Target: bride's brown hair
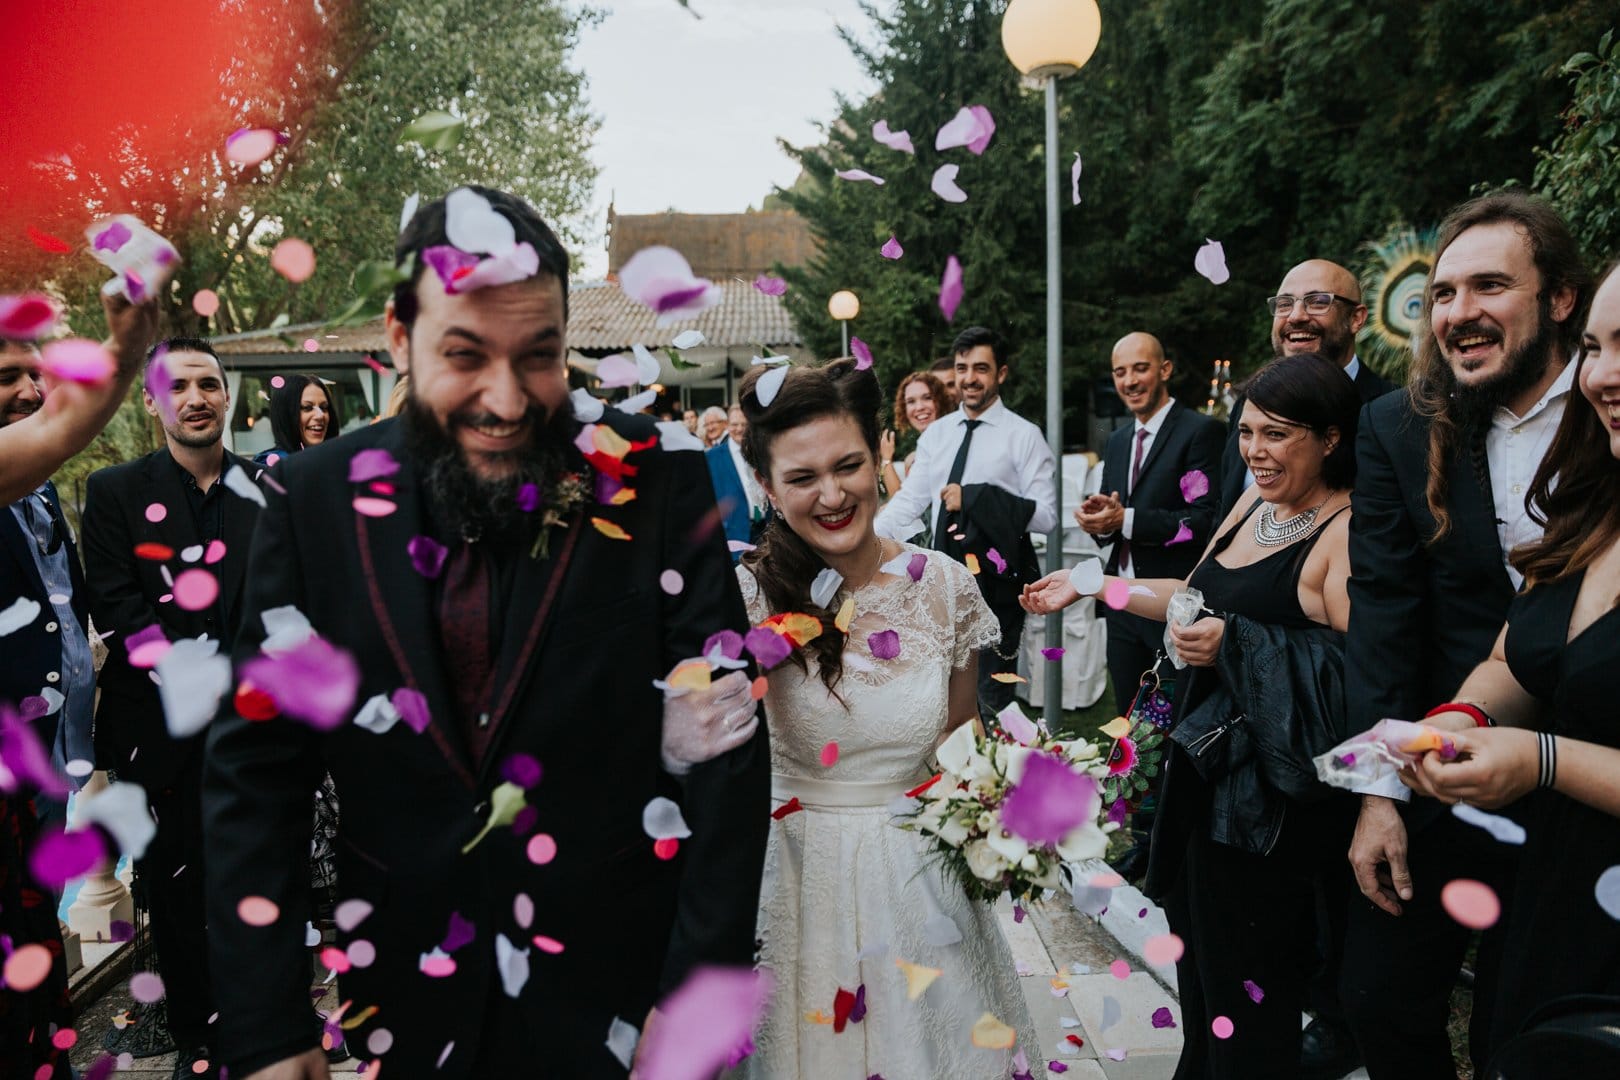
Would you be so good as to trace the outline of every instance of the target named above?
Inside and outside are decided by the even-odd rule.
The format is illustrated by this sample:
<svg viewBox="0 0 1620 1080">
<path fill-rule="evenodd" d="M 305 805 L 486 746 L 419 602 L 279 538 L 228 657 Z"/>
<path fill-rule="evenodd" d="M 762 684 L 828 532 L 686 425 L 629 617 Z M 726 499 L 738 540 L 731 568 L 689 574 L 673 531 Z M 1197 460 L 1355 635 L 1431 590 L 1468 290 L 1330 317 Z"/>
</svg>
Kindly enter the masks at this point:
<svg viewBox="0 0 1620 1080">
<path fill-rule="evenodd" d="M 749 425 L 741 448 L 745 460 L 760 476 L 770 477 L 770 449 L 778 435 L 826 417 L 847 416 L 856 422 L 875 465 L 879 442 L 878 413 L 883 398 L 872 370 L 857 370 L 854 359 L 841 359 L 822 366 L 791 367 L 768 407 L 758 400 L 758 384 L 772 369 L 757 365 L 742 381 L 739 403 Z M 779 514 L 772 513 L 756 548 L 741 559 L 756 579 L 772 614 L 803 612 L 822 621 L 822 633 L 802 647 L 795 647 L 790 658 L 801 670 L 808 671 L 805 652 L 815 655 L 821 680 L 831 692 L 841 677 L 845 634 L 834 625 L 834 612 L 814 604 L 810 596 L 811 584 L 826 565 L 813 549 L 787 526 Z"/>
</svg>

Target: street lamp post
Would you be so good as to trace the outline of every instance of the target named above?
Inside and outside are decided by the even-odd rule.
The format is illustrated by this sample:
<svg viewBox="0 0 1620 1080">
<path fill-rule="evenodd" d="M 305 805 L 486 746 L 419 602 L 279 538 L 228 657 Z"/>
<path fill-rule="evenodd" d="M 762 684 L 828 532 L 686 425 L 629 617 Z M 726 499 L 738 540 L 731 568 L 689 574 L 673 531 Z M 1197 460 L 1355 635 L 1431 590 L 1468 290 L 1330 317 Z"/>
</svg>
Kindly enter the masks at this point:
<svg viewBox="0 0 1620 1080">
<path fill-rule="evenodd" d="M 1045 111 L 1047 242 L 1047 358 L 1046 367 L 1047 437 L 1054 457 L 1059 519 L 1047 538 L 1047 569 L 1050 573 L 1063 567 L 1062 477 L 1063 445 L 1062 369 L 1061 352 L 1060 209 L 1057 79 L 1074 74 L 1092 57 L 1100 37 L 1101 19 L 1095 0 L 1010 0 L 1002 24 L 1003 47 L 1010 61 L 1027 78 L 1045 81 Z M 1049 663 L 1045 672 L 1043 716 L 1048 730 L 1055 730 L 1062 716 L 1062 662 Z M 1056 613 L 1046 616 L 1045 642 L 1049 648 L 1062 641 L 1062 616 Z"/>
<path fill-rule="evenodd" d="M 860 306 L 859 300 L 855 293 L 849 290 L 839 290 L 829 298 L 828 309 L 830 316 L 841 323 L 843 348 L 841 355 L 846 356 L 850 355 L 848 322 L 859 315 Z"/>
</svg>

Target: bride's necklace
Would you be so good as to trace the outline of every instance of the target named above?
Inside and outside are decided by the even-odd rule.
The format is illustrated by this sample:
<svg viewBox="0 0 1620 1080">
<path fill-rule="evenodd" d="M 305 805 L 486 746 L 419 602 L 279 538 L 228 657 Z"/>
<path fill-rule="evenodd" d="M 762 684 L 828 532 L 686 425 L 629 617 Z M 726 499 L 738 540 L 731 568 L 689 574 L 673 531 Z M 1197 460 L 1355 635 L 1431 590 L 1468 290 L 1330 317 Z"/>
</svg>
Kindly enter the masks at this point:
<svg viewBox="0 0 1620 1080">
<path fill-rule="evenodd" d="M 1260 513 L 1256 516 L 1253 531 L 1255 542 L 1264 547 L 1280 547 L 1294 542 L 1310 532 L 1327 500 L 1284 521 L 1277 521 L 1272 503 L 1265 504 Z"/>
<path fill-rule="evenodd" d="M 864 579 L 858 587 L 849 582 L 849 591 L 852 593 L 869 585 L 883 566 L 883 538 L 874 536 L 876 543 L 876 561 L 872 570 Z"/>
</svg>

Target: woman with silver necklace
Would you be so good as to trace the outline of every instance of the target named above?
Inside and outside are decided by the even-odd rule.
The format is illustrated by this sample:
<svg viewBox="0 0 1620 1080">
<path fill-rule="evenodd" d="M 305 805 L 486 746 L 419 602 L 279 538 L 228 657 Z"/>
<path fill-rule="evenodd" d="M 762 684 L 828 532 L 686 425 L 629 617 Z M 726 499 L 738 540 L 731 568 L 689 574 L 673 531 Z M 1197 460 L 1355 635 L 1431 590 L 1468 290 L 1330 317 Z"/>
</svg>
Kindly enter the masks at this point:
<svg viewBox="0 0 1620 1080">
<path fill-rule="evenodd" d="M 1332 746 L 1333 719 L 1344 707 L 1340 670 L 1349 610 L 1348 526 L 1359 401 L 1351 380 L 1323 356 L 1305 354 L 1272 361 L 1249 381 L 1239 422 L 1240 450 L 1256 482 L 1235 506 L 1188 580 L 1125 580 L 1127 611 L 1163 621 L 1171 595 L 1188 586 L 1203 593 L 1205 609 L 1190 625 L 1171 625 L 1167 637 L 1194 671 L 1177 706 L 1144 891 L 1165 903 L 1171 928 L 1186 945 L 1177 969 L 1186 1038 L 1176 1080 L 1297 1076 L 1306 981 L 1317 965 L 1314 931 L 1317 887 L 1343 902 L 1352 886 L 1342 853 L 1354 827 L 1355 799 L 1318 785 L 1308 756 Z M 1058 610 L 1087 592 L 1117 597 L 1113 582 L 1085 569 L 1050 576 L 1026 588 L 1023 604 L 1033 615 Z"/>
</svg>

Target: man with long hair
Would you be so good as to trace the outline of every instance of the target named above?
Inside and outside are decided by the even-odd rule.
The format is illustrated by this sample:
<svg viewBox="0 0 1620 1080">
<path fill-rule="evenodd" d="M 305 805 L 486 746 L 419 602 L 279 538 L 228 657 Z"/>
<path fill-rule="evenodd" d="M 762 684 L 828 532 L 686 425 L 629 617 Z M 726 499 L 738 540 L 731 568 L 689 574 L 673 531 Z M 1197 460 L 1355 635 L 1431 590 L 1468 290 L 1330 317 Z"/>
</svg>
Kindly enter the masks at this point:
<svg viewBox="0 0 1620 1080">
<path fill-rule="evenodd" d="M 1386 717 L 1414 720 L 1449 699 L 1476 664 L 1488 656 L 1520 578 L 1506 560 L 1511 549 L 1541 535 L 1524 502 L 1568 397 L 1592 282 L 1565 222 L 1545 204 L 1518 192 L 1501 192 L 1460 205 L 1442 224 L 1424 304 L 1430 332 L 1419 338 L 1408 387 L 1369 404 L 1361 416 L 1350 545 L 1352 602 L 1347 652 L 1348 736 Z M 1505 898 L 1513 850 L 1451 815 L 1432 799 L 1404 802 L 1405 790 L 1393 784 L 1366 791 L 1349 857 L 1365 901 L 1351 904 L 1340 993 L 1371 1078 L 1455 1076 L 1446 1029 L 1448 1002 L 1470 933 L 1444 910 L 1441 889 L 1457 878 L 1482 879 Z M 1478 1068 L 1490 1048 L 1489 1018 L 1499 943 L 1487 932 L 1479 956 L 1470 1050 Z"/>
</svg>

